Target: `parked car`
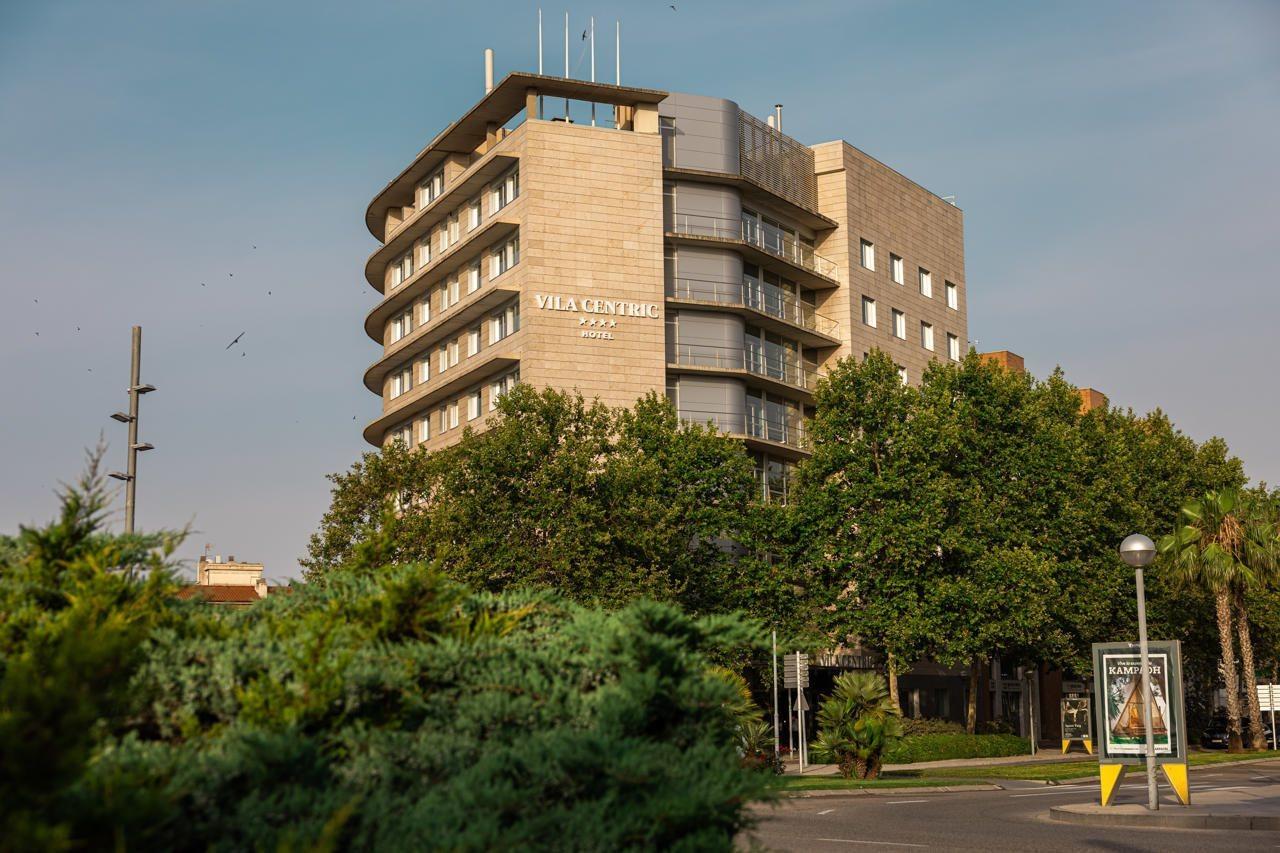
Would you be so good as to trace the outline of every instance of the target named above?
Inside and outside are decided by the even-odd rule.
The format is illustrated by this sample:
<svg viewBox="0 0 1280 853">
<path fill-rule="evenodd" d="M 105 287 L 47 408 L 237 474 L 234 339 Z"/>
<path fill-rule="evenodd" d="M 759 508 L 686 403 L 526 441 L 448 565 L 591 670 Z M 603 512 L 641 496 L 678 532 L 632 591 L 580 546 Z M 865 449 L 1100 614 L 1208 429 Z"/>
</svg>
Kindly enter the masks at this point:
<svg viewBox="0 0 1280 853">
<path fill-rule="evenodd" d="M 1228 720 L 1226 714 L 1216 714 L 1202 732 L 1200 742 L 1202 747 L 1208 749 L 1225 749 L 1229 747 Z M 1244 716 L 1241 721 L 1242 731 L 1242 743 L 1247 747 L 1249 743 L 1251 730 L 1248 718 Z M 1269 746 L 1272 741 L 1272 728 L 1269 720 L 1264 717 L 1263 724 L 1263 734 Z"/>
</svg>

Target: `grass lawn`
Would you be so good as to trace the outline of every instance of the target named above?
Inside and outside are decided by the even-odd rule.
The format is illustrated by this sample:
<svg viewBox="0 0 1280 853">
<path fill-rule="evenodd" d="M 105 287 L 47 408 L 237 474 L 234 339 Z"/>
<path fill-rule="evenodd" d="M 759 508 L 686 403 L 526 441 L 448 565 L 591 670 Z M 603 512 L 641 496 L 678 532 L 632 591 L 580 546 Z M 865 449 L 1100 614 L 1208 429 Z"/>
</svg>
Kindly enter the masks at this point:
<svg viewBox="0 0 1280 853">
<path fill-rule="evenodd" d="M 1061 763 L 958 767 L 883 772 L 881 778 L 873 781 L 857 780 L 845 780 L 837 776 L 781 777 L 777 786 L 784 791 L 943 786 L 977 784 L 989 780 L 1031 780 L 1060 781 L 1098 775 L 1097 760 L 1086 759 L 1079 761 Z M 1280 758 L 1280 751 L 1268 751 L 1231 754 L 1224 751 L 1192 751 L 1189 762 L 1191 767 L 1215 765 L 1262 758 Z"/>
<path fill-rule="evenodd" d="M 926 778 L 922 777 L 919 771 L 896 771 L 883 773 L 880 778 L 871 781 L 854 779 L 846 780 L 838 776 L 808 776 L 804 777 L 792 776 L 780 777 L 776 783 L 776 788 L 784 792 L 815 790 L 846 790 L 933 787 L 955 785 L 973 785 L 985 783 L 986 779 L 976 778 L 958 778 L 950 779 L 930 777 Z"/>
</svg>

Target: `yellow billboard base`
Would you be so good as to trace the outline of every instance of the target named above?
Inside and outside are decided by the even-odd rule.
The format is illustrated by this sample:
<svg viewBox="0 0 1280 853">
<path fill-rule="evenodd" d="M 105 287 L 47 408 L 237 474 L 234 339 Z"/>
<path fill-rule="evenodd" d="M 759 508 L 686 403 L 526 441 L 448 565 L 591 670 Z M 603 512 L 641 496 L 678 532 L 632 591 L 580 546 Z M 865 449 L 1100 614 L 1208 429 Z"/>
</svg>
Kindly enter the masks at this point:
<svg viewBox="0 0 1280 853">
<path fill-rule="evenodd" d="M 1127 767 L 1125 764 L 1099 764 L 1101 789 L 1101 805 L 1108 806 L 1112 804 L 1122 778 Z"/>
<path fill-rule="evenodd" d="M 1093 753 L 1092 741 L 1089 739 L 1080 739 L 1083 746 L 1088 754 L 1092 755 Z M 1062 740 L 1062 754 L 1066 754 L 1069 750 L 1069 746 L 1073 739 Z"/>
<path fill-rule="evenodd" d="M 1187 764 L 1177 763 L 1166 763 L 1161 765 L 1165 775 L 1183 805 L 1190 805 L 1188 774 Z"/>
<path fill-rule="evenodd" d="M 1087 753 L 1091 755 L 1093 754 L 1093 747 L 1091 739 L 1084 739 L 1083 743 Z"/>
</svg>

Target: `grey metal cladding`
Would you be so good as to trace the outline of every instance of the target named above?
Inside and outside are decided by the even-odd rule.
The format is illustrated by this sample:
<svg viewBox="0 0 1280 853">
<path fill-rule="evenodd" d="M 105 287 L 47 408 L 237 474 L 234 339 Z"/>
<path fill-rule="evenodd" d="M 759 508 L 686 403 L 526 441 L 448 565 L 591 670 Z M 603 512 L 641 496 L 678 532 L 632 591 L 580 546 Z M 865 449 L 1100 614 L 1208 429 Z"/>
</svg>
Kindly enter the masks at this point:
<svg viewBox="0 0 1280 853">
<path fill-rule="evenodd" d="M 659 106 L 659 115 L 674 119 L 675 135 L 672 141 L 672 167 L 735 174 L 740 174 L 739 153 L 740 111 L 736 103 L 729 100 L 697 95 L 671 94 Z"/>
</svg>

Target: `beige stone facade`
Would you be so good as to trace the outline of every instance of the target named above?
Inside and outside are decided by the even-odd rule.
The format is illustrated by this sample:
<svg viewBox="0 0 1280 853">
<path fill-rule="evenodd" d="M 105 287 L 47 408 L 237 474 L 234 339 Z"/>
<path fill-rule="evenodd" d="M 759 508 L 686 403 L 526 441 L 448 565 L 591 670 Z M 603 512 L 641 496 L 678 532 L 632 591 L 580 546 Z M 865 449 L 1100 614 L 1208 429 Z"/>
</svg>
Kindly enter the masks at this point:
<svg viewBox="0 0 1280 853">
<path fill-rule="evenodd" d="M 365 375 L 365 385 L 383 398 L 382 414 L 363 431 L 375 446 L 397 439 L 432 449 L 456 441 L 466 427 L 482 428 L 497 399 L 515 381 L 578 391 L 612 405 L 629 405 L 649 391 L 666 392 L 686 419 L 711 422 L 742 439 L 757 459 L 766 488 L 783 482 L 787 466 L 806 452 L 805 423 L 817 378 L 838 358 L 880 348 L 892 354 L 909 382 L 917 382 L 929 360 L 958 356 L 968 349 L 961 210 L 842 141 L 807 147 L 743 112 L 732 101 L 514 73 L 428 145 L 370 204 L 365 221 L 381 245 L 366 262 L 366 278 L 382 297 L 366 317 L 365 330 L 384 350 Z M 597 124 L 564 121 L 564 99 L 598 104 Z M 863 241 L 873 247 L 874 264 L 864 264 Z M 874 300 L 874 318 L 864 313 L 864 300 Z"/>
</svg>

